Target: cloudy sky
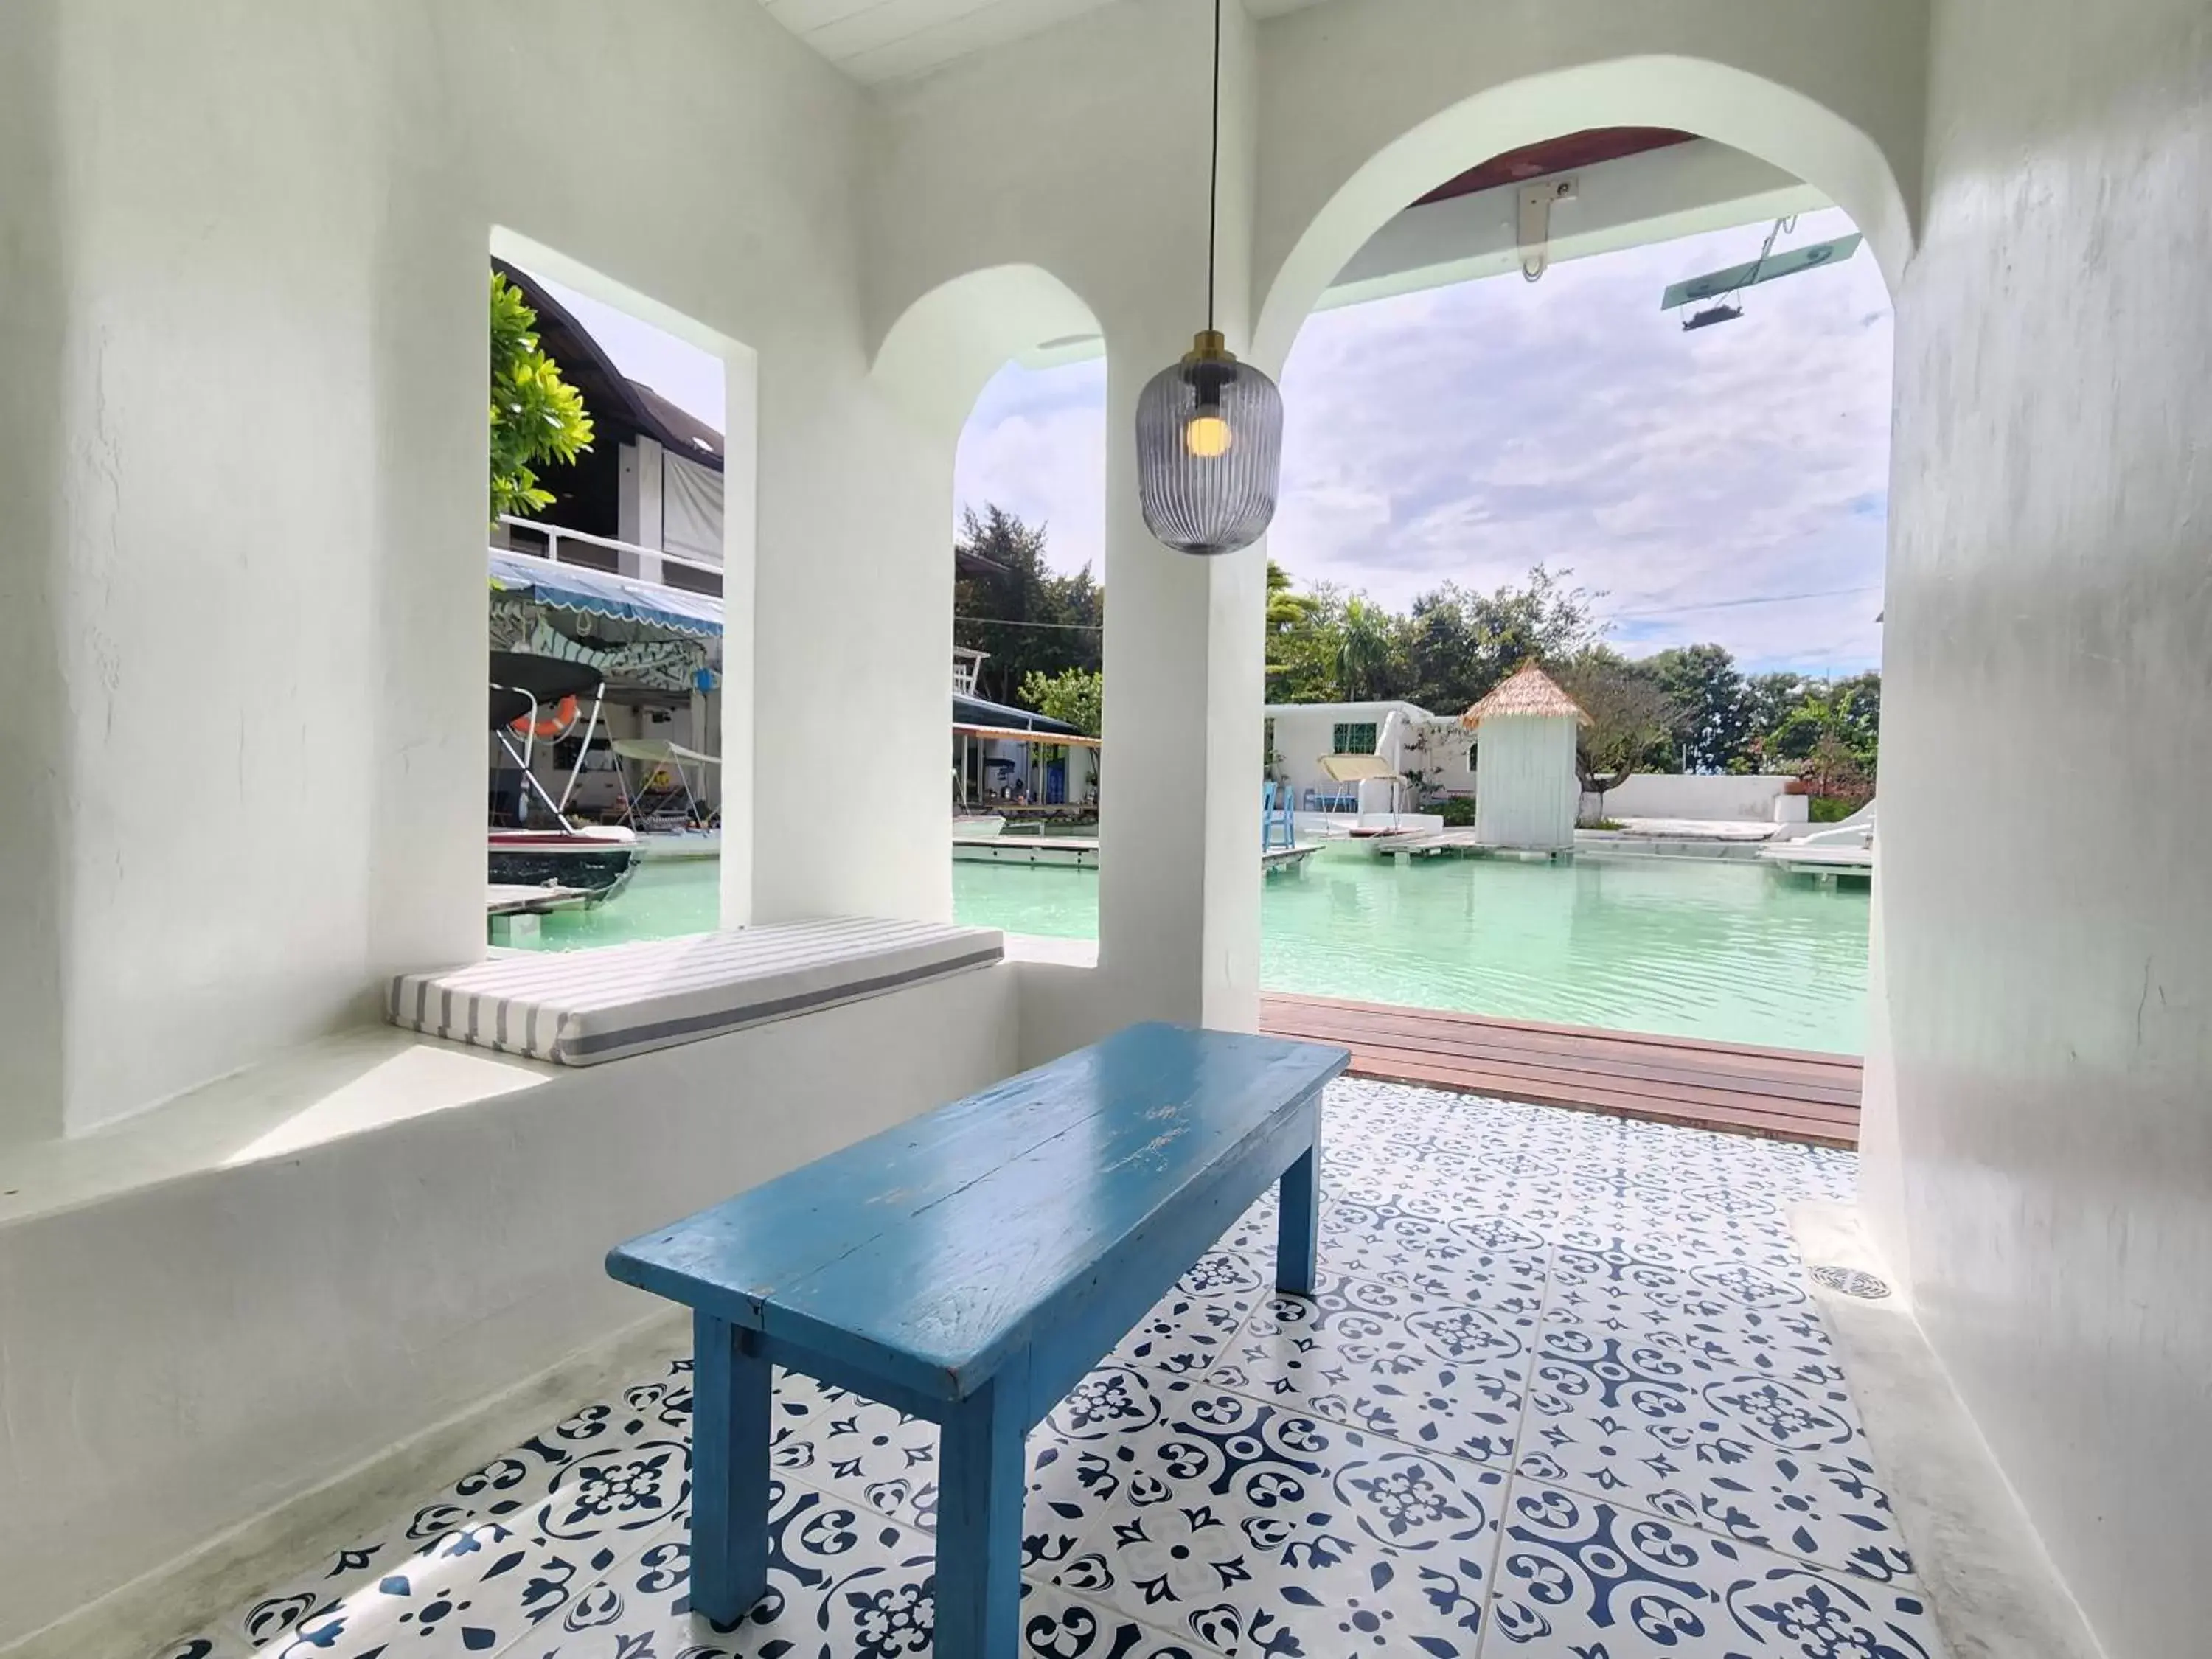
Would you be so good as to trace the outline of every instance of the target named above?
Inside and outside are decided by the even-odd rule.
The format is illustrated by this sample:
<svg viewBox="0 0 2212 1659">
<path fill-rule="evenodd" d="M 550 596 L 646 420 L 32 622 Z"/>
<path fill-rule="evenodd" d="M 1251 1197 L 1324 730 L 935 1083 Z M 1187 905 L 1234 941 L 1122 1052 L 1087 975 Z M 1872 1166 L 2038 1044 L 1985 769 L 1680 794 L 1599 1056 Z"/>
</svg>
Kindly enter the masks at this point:
<svg viewBox="0 0 2212 1659">
<path fill-rule="evenodd" d="M 1871 253 L 1749 290 L 1743 319 L 1687 335 L 1656 307 L 1666 284 L 1754 257 L 1765 229 L 1755 226 L 1558 264 L 1535 285 L 1510 276 L 1315 314 L 1285 368 L 1285 487 L 1269 550 L 1303 584 L 1328 580 L 1400 607 L 1447 579 L 1483 589 L 1520 580 L 1540 560 L 1595 591 L 1615 645 L 1634 656 L 1672 644 L 1718 641 L 1747 668 L 1848 673 L 1879 662 L 1892 334 L 1887 293 Z M 981 398 L 958 452 L 957 502 L 994 503 L 1048 525 L 1056 566 L 1102 565 L 1105 373 L 1095 362 L 1049 371 L 1004 370 Z M 1784 247 L 1846 233 L 1849 221 L 1833 211 L 1802 217 Z"/>
</svg>

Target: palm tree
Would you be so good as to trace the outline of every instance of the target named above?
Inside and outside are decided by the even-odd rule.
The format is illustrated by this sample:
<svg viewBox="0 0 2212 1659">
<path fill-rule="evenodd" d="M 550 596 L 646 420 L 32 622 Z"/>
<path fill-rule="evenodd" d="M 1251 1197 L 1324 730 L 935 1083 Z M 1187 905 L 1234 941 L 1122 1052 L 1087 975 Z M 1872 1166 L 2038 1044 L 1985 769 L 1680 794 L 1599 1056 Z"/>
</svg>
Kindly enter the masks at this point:
<svg viewBox="0 0 2212 1659">
<path fill-rule="evenodd" d="M 1374 700 L 1391 665 L 1395 645 L 1389 613 L 1362 597 L 1353 597 L 1346 605 L 1338 647 L 1336 667 L 1340 696 L 1348 702 Z"/>
</svg>

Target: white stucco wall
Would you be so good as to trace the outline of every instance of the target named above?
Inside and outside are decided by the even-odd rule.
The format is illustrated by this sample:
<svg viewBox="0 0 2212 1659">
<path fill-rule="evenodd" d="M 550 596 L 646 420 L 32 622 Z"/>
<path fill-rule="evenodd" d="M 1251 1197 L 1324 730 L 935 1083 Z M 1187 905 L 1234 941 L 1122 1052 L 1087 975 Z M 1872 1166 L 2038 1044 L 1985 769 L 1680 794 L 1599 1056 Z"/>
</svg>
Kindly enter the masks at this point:
<svg viewBox="0 0 2212 1659">
<path fill-rule="evenodd" d="M 1580 790 L 1574 763 L 1577 721 L 1571 716 L 1514 715 L 1486 719 L 1475 732 L 1476 794 L 1475 836 L 1481 846 L 1551 851 L 1572 847 Z"/>
<path fill-rule="evenodd" d="M 548 0 L 529 15 L 419 0 L 228 0 L 213 11 L 132 0 L 22 0 L 0 10 L 0 471 L 12 552 L 0 565 L 0 641 L 15 673 L 2 832 L 31 878 L 9 883 L 0 978 L 0 1145 L 98 1125 L 354 1017 L 383 969 L 471 954 L 479 940 L 483 266 L 495 224 L 558 250 L 757 355 L 732 368 L 730 489 L 757 533 L 751 580 L 732 567 L 730 676 L 731 915 L 945 912 L 944 694 L 952 580 L 944 549 L 953 442 L 981 374 L 1040 337 L 1091 324 L 1107 339 L 1109 432 L 1126 433 L 1142 381 L 1186 348 L 1203 306 L 1205 9 L 1182 0 L 1127 0 L 866 100 L 750 3 Z M 1941 0 L 1930 87 L 1922 4 L 1740 0 L 1344 0 L 1229 30 L 1221 323 L 1270 366 L 1360 240 L 1419 192 L 1494 150 L 1588 125 L 1680 125 L 1796 171 L 1853 213 L 1897 288 L 1899 368 L 1880 912 L 1867 1188 L 1937 1346 L 2117 1659 L 2191 1651 L 2197 1492 L 2212 1480 L 2212 1315 L 2197 1278 L 2212 1248 L 2203 775 L 2212 316 L 2202 301 L 2212 41 L 2199 0 Z M 98 1413 L 163 1457 L 151 1498 L 83 1514 L 91 1531 L 6 1534 L 0 1604 L 18 1621 L 180 1543 L 209 1519 L 181 1494 L 246 1503 L 540 1363 L 568 1338 L 537 1253 L 605 1242 L 650 1205 L 680 1208 L 740 1180 L 714 1077 L 684 1072 L 613 1183 L 520 1209 L 515 1159 L 556 1184 L 596 1164 L 614 1103 L 590 1091 L 432 1123 L 319 1158 L 133 1200 L 131 1238 L 186 1243 L 211 1288 L 330 1319 L 349 1334 L 312 1371 L 244 1378 L 258 1327 L 138 1323 L 143 1396 L 104 1396 Z M 1038 979 L 1029 1059 L 1144 1013 L 1248 1024 L 1256 1005 L 1262 550 L 1206 562 L 1165 555 L 1137 518 L 1131 446 L 1109 445 L 1107 795 L 1100 966 Z M 153 1244 L 128 1257 L 21 1252 L 6 1273 L 11 1454 L 43 1484 L 76 1467 L 112 1481 L 47 1369 L 58 1346 L 124 1388 L 116 1314 L 161 1315 L 133 1282 Z M 795 1158 L 914 1104 L 938 1028 L 785 1059 L 775 1108 L 812 1114 Z M 786 783 L 817 776 L 825 732 L 869 738 L 869 811 L 790 811 Z M 575 143 L 537 143 L 538 105 L 483 92 L 514 77 L 629 112 Z M 303 1400 L 256 1464 L 204 1462 L 204 1415 L 281 1404 Z M 368 1319 L 394 1283 L 442 1344 L 379 1370 Z M 935 1091 L 1012 1062 L 995 1014 L 946 1049 Z M 224 1206 L 247 1191 L 280 1225 L 287 1261 L 255 1263 Z M 450 1251 L 511 1220 L 470 1278 L 446 1278 Z M 1959 834 L 1962 783 L 2003 836 Z M 1177 778 L 1176 812 L 1113 778 Z M 347 1247 L 399 1279 L 349 1282 Z"/>
<path fill-rule="evenodd" d="M 1706 820 L 1774 822 L 1774 805 L 1790 779 L 1783 775 L 1718 775 L 1634 774 L 1603 797 L 1604 815 L 1614 818 L 1642 817 Z M 1594 814 L 1598 807 L 1597 796 L 1584 796 L 1584 806 Z"/>
<path fill-rule="evenodd" d="M 611 1245 L 1012 1072 L 1017 1051 L 1015 969 L 1007 964 L 710 1041 L 581 1070 L 534 1066 L 425 1040 L 412 1046 L 462 1055 L 515 1091 L 294 1150 L 255 1150 L 295 1127 L 247 1082 L 216 1085 L 240 1127 L 232 1156 L 94 1201 L 0 1224 L 0 1646 L 653 1312 L 656 1301 L 606 1278 L 602 1258 Z M 298 1095 L 295 1115 L 335 1091 L 325 1085 Z M 172 1612 L 184 1627 L 220 1608 Z"/>
<path fill-rule="evenodd" d="M 778 780 L 817 775 L 823 731 L 867 730 L 873 751 L 867 812 L 763 812 L 757 834 L 735 836 L 740 913 L 945 913 L 941 691 L 951 592 L 942 510 L 948 461 L 909 432 L 867 377 L 854 197 L 862 156 L 863 96 L 757 8 L 715 0 L 551 0 L 520 27 L 499 9 L 341 0 L 309 8 L 237 0 L 214 14 L 141 0 L 29 0 L 6 9 L 7 142 L 0 146 L 0 211 L 10 230 L 5 422 L 11 553 L 1 580 L 14 669 L 12 846 L 39 866 L 15 887 L 7 970 L 23 994 L 0 999 L 0 1141 L 107 1121 L 358 1014 L 378 973 L 480 949 L 483 266 L 494 226 L 508 226 L 759 353 L 757 575 L 732 594 L 733 622 L 760 607 L 758 663 L 735 651 L 734 684 L 805 688 L 806 717 L 732 721 L 731 745 Z M 541 88 L 582 87 L 626 118 L 549 143 L 539 100 L 484 95 L 515 79 Z M 732 487 L 750 501 L 752 433 L 735 429 Z"/>
<path fill-rule="evenodd" d="M 961 61 L 927 80 L 887 89 L 878 144 L 867 292 L 872 329 L 893 368 L 921 356 L 967 362 L 971 342 L 988 342 L 985 370 L 1037 343 L 1019 326 L 1038 304 L 1025 271 L 1046 272 L 1105 338 L 1109 432 L 1129 432 L 1144 381 L 1186 351 L 1205 317 L 1207 187 L 1204 156 L 1212 27 L 1210 10 L 1170 0 L 1130 0 L 1088 12 L 1061 27 Z M 1131 443 L 1109 443 L 1103 580 L 1119 608 L 1105 629 L 1100 966 L 1091 985 L 1091 1036 L 1139 1017 L 1166 1017 L 1247 1028 L 1257 1020 L 1259 871 L 1257 862 L 1264 568 L 1257 552 L 1196 561 L 1166 553 L 1143 527 Z M 1235 348 L 1249 332 L 1249 231 L 1254 189 L 1253 32 L 1240 7 L 1226 17 L 1218 323 Z M 948 457 L 981 379 L 956 409 L 932 411 Z M 1159 811 L 1156 791 L 1116 786 L 1115 779 L 1176 779 L 1174 811 Z M 924 313 L 935 323 L 936 351 L 916 351 L 911 325 Z"/>
<path fill-rule="evenodd" d="M 1405 764 L 1403 738 L 1407 720 L 1426 718 L 1425 712 L 1407 702 L 1386 701 L 1350 703 L 1267 705 L 1263 717 L 1273 723 L 1276 775 L 1293 787 L 1296 805 L 1303 810 L 1307 789 L 1332 793 L 1343 787 L 1328 779 L 1319 765 L 1320 757 L 1334 752 L 1334 728 L 1341 724 L 1372 724 L 1376 729 L 1378 752 L 1396 769 Z M 1383 733 L 1394 713 L 1400 717 L 1390 742 L 1383 744 Z"/>
<path fill-rule="evenodd" d="M 1897 294 L 1897 419 L 1887 597 L 1881 914 L 1894 1071 L 1893 1122 L 1869 1126 L 1869 1193 L 1936 1346 L 2112 1659 L 2200 1653 L 2212 1469 L 2212 862 L 2203 855 L 2212 703 L 2204 666 L 2212 629 L 2212 314 L 2204 277 L 2212 256 L 2212 13 L 2198 0 L 1944 0 L 1934 31 L 1925 243 Z M 1963 797 L 1996 833 L 1962 831 L 1954 804 Z"/>
<path fill-rule="evenodd" d="M 364 1018 L 382 975 L 482 951 L 485 259 L 496 227 L 565 255 L 698 334 L 729 340 L 731 562 L 726 603 L 726 915 L 947 915 L 944 665 L 951 641 L 950 461 L 892 405 L 862 345 L 858 201 L 864 99 L 757 7 L 711 0 L 550 0 L 528 14 L 417 0 L 240 1 L 186 9 L 143 0 L 25 0 L 0 10 L 0 482 L 9 503 L 0 627 L 12 670 L 3 829 L 15 870 L 0 921 L 0 1164 L 106 1124 Z M 726 1073 L 702 1047 L 316 1151 L 138 1191 L 0 1237 L 0 1643 L 442 1415 L 524 1379 L 639 1310 L 599 1276 L 599 1253 L 623 1234 L 1006 1072 L 1016 1057 L 1012 995 L 923 1000 L 832 1030 L 802 1021 Z M 869 738 L 869 811 L 792 811 L 788 786 L 820 776 L 826 732 Z M 580 87 L 627 117 L 546 143 L 543 99 L 486 93 Z"/>
<path fill-rule="evenodd" d="M 1888 268 L 1900 267 L 1911 243 L 1904 181 L 1917 179 L 1926 13 L 1917 0 L 1846 9 L 1820 0 L 1773 0 L 1752 30 L 1735 0 L 1647 0 L 1635 7 L 1549 0 L 1358 0 L 1292 12 L 1255 27 L 1229 8 L 1220 320 L 1232 347 L 1277 368 L 1310 306 L 1371 233 L 1433 185 L 1496 151 L 1583 126 L 1646 122 L 1705 132 L 1795 172 L 1853 212 Z M 1021 270 L 1048 272 L 1095 319 L 1107 343 L 1109 432 L 1127 432 L 1142 382 L 1187 349 L 1204 299 L 1206 9 L 1177 0 L 1125 0 L 1024 40 L 978 53 L 918 82 L 886 88 L 866 282 L 872 337 L 900 349 L 902 324 L 968 286 L 975 303 L 947 339 L 992 339 L 988 308 Z M 1257 836 L 1262 550 L 1197 564 L 1164 557 L 1138 519 L 1131 444 L 1108 445 L 1106 584 L 1116 599 L 1108 626 L 1100 969 L 1094 997 L 1102 1027 L 1146 1012 L 1248 1024 L 1256 1014 L 1258 881 L 1249 852 Z M 1191 775 L 1201 753 L 1204 781 L 1170 815 L 1111 779 Z M 1036 343 L 1002 333 L 1002 357 Z"/>
</svg>

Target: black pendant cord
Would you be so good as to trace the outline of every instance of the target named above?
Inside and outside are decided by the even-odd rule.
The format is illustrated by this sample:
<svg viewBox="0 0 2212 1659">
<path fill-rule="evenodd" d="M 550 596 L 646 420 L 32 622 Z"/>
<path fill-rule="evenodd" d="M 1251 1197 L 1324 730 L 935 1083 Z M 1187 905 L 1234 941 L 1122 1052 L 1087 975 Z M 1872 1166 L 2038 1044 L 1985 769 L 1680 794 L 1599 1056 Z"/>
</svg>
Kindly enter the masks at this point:
<svg viewBox="0 0 2212 1659">
<path fill-rule="evenodd" d="M 1212 332 L 1215 327 L 1216 254 L 1220 136 L 1220 100 L 1222 0 L 1215 0 L 1212 100 L 1212 151 L 1210 162 L 1207 294 L 1207 331 Z"/>
</svg>

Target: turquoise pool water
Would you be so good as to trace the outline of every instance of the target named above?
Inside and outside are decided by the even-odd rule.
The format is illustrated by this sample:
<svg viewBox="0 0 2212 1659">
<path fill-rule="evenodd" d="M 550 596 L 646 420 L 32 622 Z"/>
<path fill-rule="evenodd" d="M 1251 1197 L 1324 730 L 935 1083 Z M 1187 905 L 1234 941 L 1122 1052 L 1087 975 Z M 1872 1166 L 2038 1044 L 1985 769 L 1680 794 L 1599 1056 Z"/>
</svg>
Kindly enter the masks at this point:
<svg viewBox="0 0 2212 1659">
<path fill-rule="evenodd" d="M 1869 905 L 1864 885 L 1822 886 L 1756 866 L 1705 860 L 1582 860 L 1561 866 L 1444 858 L 1398 866 L 1354 848 L 1326 848 L 1302 872 L 1267 878 L 1262 903 L 1262 984 L 1272 989 L 1852 1054 L 1863 1049 Z M 1052 937 L 1097 936 L 1097 874 L 1073 869 L 955 863 L 955 908 L 960 921 Z M 599 909 L 546 917 L 539 944 L 565 950 L 713 927 L 718 874 L 713 862 L 648 864 L 621 899 Z"/>
</svg>

